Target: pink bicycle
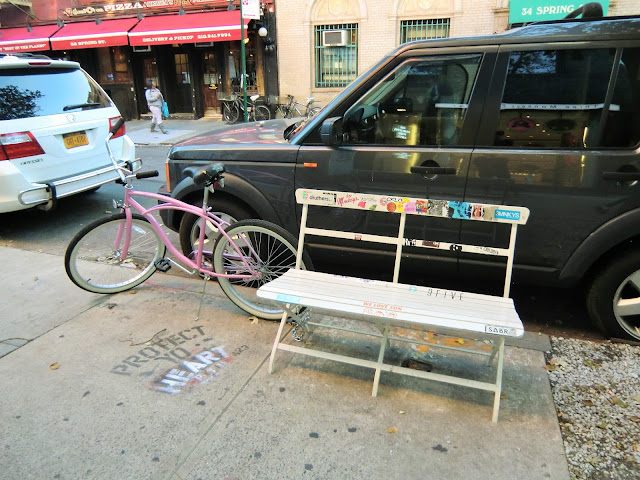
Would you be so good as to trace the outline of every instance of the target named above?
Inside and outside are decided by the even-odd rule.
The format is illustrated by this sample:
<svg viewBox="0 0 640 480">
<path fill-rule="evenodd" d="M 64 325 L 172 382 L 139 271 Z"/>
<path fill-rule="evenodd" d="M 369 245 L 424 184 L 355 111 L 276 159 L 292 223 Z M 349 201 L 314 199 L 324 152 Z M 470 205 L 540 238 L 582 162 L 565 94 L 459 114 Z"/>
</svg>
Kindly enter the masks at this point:
<svg viewBox="0 0 640 480">
<path fill-rule="evenodd" d="M 133 190 L 132 180 L 159 176 L 157 171 L 134 173 L 130 170 L 118 166 L 109 147 L 109 140 L 121 125 L 121 119 L 112 129 L 106 139 L 107 149 L 120 176 L 120 181 L 125 187 L 124 202 L 113 202 L 122 212 L 96 221 L 86 226 L 71 241 L 65 254 L 65 269 L 70 279 L 79 287 L 90 292 L 107 294 L 125 291 L 142 283 L 157 270 L 165 272 L 173 265 L 190 275 L 204 276 L 203 299 L 207 281 L 215 276 L 223 291 L 233 303 L 248 313 L 268 320 L 280 320 L 283 311 L 254 294 L 257 288 L 296 266 L 297 241 L 290 233 L 273 223 L 257 219 L 240 221 L 231 225 L 209 211 L 208 198 L 223 181 L 224 165 L 216 164 L 201 170 L 188 172 L 196 185 L 204 184 L 204 197 L 202 207 L 191 205 L 169 197 L 153 193 Z M 153 214 L 163 209 L 176 209 L 198 216 L 200 224 L 196 249 L 187 257 L 174 246 Z M 159 204 L 146 210 L 134 197 L 144 197 L 158 200 Z M 312 269 L 312 264 L 307 254 L 303 253 L 302 260 L 303 268 Z M 212 251 L 203 250 L 216 237 Z M 167 248 L 173 258 L 165 256 Z"/>
</svg>

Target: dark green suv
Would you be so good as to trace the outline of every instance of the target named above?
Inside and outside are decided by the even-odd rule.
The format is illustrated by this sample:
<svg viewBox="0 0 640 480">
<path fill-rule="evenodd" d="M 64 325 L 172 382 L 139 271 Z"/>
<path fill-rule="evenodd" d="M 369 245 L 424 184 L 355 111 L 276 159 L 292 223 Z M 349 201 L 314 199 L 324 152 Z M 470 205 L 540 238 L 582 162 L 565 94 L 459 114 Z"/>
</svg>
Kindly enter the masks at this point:
<svg viewBox="0 0 640 480">
<path fill-rule="evenodd" d="M 237 126 L 176 145 L 169 151 L 168 168 L 170 195 L 197 204 L 202 193 L 183 172 L 186 167 L 222 161 L 227 167 L 226 185 L 213 196 L 212 209 L 233 218 L 258 217 L 275 222 L 296 234 L 300 212 L 294 201 L 295 188 L 331 189 L 379 194 L 526 206 L 532 211 L 529 223 L 519 230 L 514 281 L 563 286 L 585 285 L 588 310 L 595 323 L 609 336 L 640 339 L 640 16 L 537 23 L 494 36 L 430 40 L 404 44 L 362 75 L 310 121 L 289 126 L 282 120 Z M 442 223 L 417 217 L 406 229 L 423 238 L 480 245 L 490 238 L 508 238 L 499 226 L 478 222 Z M 417 260 L 405 263 L 439 275 L 478 276 L 502 266 L 498 263 L 480 263 L 459 252 L 425 253 L 407 250 Z M 312 258 L 329 252 L 335 262 L 352 262 L 364 256 L 371 266 L 388 253 L 367 245 L 357 249 L 319 243 L 312 245 Z M 326 217 L 321 220 L 351 230 L 357 227 L 373 233 L 390 233 L 385 217 L 356 211 Z M 191 218 L 164 211 L 166 225 L 180 232 L 184 250 L 190 250 L 197 227 Z"/>
</svg>

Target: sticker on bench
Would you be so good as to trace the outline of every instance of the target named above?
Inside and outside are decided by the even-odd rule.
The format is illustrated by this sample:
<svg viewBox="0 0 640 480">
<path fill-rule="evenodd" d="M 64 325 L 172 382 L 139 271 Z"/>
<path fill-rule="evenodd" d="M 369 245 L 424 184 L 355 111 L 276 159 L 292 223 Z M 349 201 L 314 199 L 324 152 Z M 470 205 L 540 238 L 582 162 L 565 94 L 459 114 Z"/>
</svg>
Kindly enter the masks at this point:
<svg viewBox="0 0 640 480">
<path fill-rule="evenodd" d="M 494 218 L 507 220 L 514 221 L 520 220 L 521 213 L 519 211 L 499 209 L 496 209 L 494 216 Z"/>
<path fill-rule="evenodd" d="M 513 331 L 509 328 L 503 327 L 499 327 L 486 325 L 485 328 L 485 332 L 493 334 L 511 336 L 515 336 Z"/>
<path fill-rule="evenodd" d="M 300 301 L 300 297 L 292 295 L 281 294 L 277 294 L 276 301 L 287 303 L 298 304 Z"/>
</svg>

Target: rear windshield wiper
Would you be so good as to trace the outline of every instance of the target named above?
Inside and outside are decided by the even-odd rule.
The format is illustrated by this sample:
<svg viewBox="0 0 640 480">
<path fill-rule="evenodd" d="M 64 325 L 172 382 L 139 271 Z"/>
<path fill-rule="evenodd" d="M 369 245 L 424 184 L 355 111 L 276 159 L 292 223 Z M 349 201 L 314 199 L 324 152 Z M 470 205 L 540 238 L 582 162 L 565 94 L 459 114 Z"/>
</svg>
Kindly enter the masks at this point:
<svg viewBox="0 0 640 480">
<path fill-rule="evenodd" d="M 66 111 L 74 109 L 83 108 L 91 108 L 100 107 L 101 105 L 100 103 L 92 102 L 89 102 L 85 103 L 69 105 L 68 105 L 63 108 L 63 111 Z"/>
</svg>

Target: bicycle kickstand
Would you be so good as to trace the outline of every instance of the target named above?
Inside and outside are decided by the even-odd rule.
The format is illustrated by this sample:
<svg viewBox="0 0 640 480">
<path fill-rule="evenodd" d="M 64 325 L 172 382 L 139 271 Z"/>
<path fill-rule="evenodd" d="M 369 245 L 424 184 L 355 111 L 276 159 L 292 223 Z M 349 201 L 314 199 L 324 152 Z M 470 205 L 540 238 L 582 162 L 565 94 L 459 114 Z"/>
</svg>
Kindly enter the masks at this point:
<svg viewBox="0 0 640 480">
<path fill-rule="evenodd" d="M 208 281 L 211 277 L 209 275 L 205 275 L 204 278 L 203 291 L 202 289 L 201 299 L 199 305 L 197 316 L 196 315 L 195 321 L 198 321 L 200 316 L 202 306 L 205 294 L 206 286 Z"/>
</svg>

